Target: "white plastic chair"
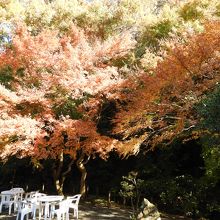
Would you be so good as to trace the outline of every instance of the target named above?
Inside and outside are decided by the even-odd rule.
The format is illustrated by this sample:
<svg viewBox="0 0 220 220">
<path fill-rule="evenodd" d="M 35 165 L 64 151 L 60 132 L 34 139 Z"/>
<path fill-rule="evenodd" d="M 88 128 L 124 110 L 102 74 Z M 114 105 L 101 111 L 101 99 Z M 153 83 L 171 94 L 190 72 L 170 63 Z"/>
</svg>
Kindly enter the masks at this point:
<svg viewBox="0 0 220 220">
<path fill-rule="evenodd" d="M 0 197 L 1 195 L 0 211 L 1 214 L 2 210 L 3 205 L 4 206 L 9 207 L 9 215 L 11 215 L 12 205 L 14 205 L 14 212 L 15 210 L 15 202 L 16 202 L 13 195 L 7 194 L 9 195 L 5 194 L 1 194 Z"/>
<path fill-rule="evenodd" d="M 15 207 L 14 206 L 15 210 L 18 209 L 19 204 L 20 200 L 21 202 L 23 198 L 23 195 L 25 192 L 23 188 L 17 187 L 18 188 L 13 188 L 9 190 L 9 191 L 13 193 L 14 195 L 15 205 L 14 203 Z"/>
<path fill-rule="evenodd" d="M 51 220 L 54 215 L 54 212 L 53 212 L 55 209 L 57 204 L 58 206 L 59 202 L 63 200 L 64 196 L 54 195 L 50 195 L 39 199 L 40 203 L 40 207 L 39 218 L 41 217 L 41 214 L 43 214 L 45 219 L 47 219 Z"/>
<path fill-rule="evenodd" d="M 81 195 L 82 194 L 77 194 L 73 196 L 68 196 L 67 199 L 69 202 L 69 208 L 72 209 L 70 208 L 74 209 L 74 218 L 75 216 L 78 220 L 78 206 Z"/>
<path fill-rule="evenodd" d="M 20 215 L 20 219 L 23 220 L 26 214 L 26 218 L 28 219 L 28 214 L 32 213 L 31 214 L 33 217 L 33 219 L 36 219 L 36 209 L 39 208 L 39 204 L 40 206 L 38 199 L 43 196 L 46 196 L 46 194 L 42 193 L 40 193 L 38 191 L 32 192 L 26 193 L 25 198 L 25 200 L 19 202 L 19 207 L 17 216 L 16 220 L 18 220 Z"/>
<path fill-rule="evenodd" d="M 44 196 L 46 196 L 46 194 L 44 193 L 39 193 L 39 191 L 34 192 L 36 193 L 31 192 L 31 194 L 29 198 L 26 199 L 32 203 L 32 215 L 34 220 L 36 216 L 36 210 L 40 208 L 40 204 L 39 199 L 40 198 Z M 43 205 L 41 208 L 43 209 Z"/>
<path fill-rule="evenodd" d="M 20 187 L 14 187 L 16 188 L 11 188 L 10 191 L 15 191 L 24 192 L 24 189 Z"/>
<path fill-rule="evenodd" d="M 19 203 L 17 216 L 16 219 L 17 220 L 19 219 L 19 215 L 20 216 L 20 220 L 23 220 L 26 215 L 26 219 L 28 219 L 28 215 L 31 213 L 33 213 L 33 203 L 32 205 L 31 201 L 27 201 L 23 200 L 25 201 L 20 201 Z"/>
<path fill-rule="evenodd" d="M 10 191 L 16 193 L 18 195 L 18 199 L 22 200 L 23 195 L 25 191 L 24 190 L 23 188 L 13 188 L 11 189 L 10 190 Z"/>
<path fill-rule="evenodd" d="M 64 200 L 60 202 L 59 203 L 59 208 L 57 209 L 52 210 L 51 214 L 52 214 L 53 217 L 54 215 L 54 213 L 57 217 L 57 220 L 61 220 L 61 218 L 64 219 L 69 220 L 69 205 L 70 203 L 68 199 L 67 199 L 65 200 Z"/>
<path fill-rule="evenodd" d="M 25 198 L 24 196 L 25 200 L 31 198 L 35 197 L 36 194 L 40 192 L 38 191 L 33 191 L 25 193 Z"/>
</svg>

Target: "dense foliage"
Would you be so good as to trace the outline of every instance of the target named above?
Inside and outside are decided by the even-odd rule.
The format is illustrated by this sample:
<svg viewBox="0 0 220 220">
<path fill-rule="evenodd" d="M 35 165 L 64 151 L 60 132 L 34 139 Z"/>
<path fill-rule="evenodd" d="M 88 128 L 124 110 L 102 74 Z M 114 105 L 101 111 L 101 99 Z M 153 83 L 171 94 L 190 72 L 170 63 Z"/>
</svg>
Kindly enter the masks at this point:
<svg viewBox="0 0 220 220">
<path fill-rule="evenodd" d="M 163 209 L 171 209 L 192 216 L 198 216 L 219 210 L 215 197 L 209 198 L 213 190 L 218 187 L 220 178 L 219 173 L 220 162 L 219 157 L 219 109 L 220 51 L 220 5 L 218 0 L 151 1 L 147 0 L 96 0 L 92 1 L 76 0 L 31 1 L 25 0 L 5 0 L 0 2 L 0 154 L 2 162 L 14 162 L 14 157 L 30 159 L 37 172 L 50 173 L 58 193 L 63 193 L 65 179 L 76 164 L 81 174 L 80 193 L 86 194 L 86 167 L 92 172 L 91 167 L 87 164 L 90 159 L 98 156 L 106 160 L 112 152 L 124 158 L 140 152 L 133 171 L 126 176 L 122 170 L 123 179 L 121 183 L 122 190 L 116 190 L 125 200 L 130 198 L 134 209 L 138 209 L 139 203 L 144 194 L 154 201 Z M 176 170 L 177 164 L 168 163 L 173 157 L 181 164 L 181 152 L 190 162 L 190 154 L 196 146 L 199 142 L 200 150 L 194 153 L 201 163 L 196 167 L 198 174 Z M 194 139 L 194 147 L 182 153 L 183 142 L 188 142 Z M 144 154 L 157 147 L 161 147 L 156 157 L 152 152 L 149 157 Z M 114 185 L 121 185 L 119 176 Z M 153 161 L 155 156 L 161 163 Z M 162 165 L 170 172 L 164 172 Z M 93 166 L 93 170 L 102 168 Z M 115 187 L 109 184 L 109 190 Z M 207 199 L 209 206 L 203 203 Z M 201 164 L 203 171 L 198 171 Z"/>
<path fill-rule="evenodd" d="M 211 180 L 214 185 L 218 184 L 220 176 L 219 177 L 220 165 L 219 157 L 220 155 L 220 150 L 219 152 L 220 146 L 219 137 L 220 133 L 219 120 L 220 102 L 219 104 L 220 96 L 220 92 L 219 85 L 212 93 L 197 106 L 197 109 L 200 115 L 201 115 L 201 119 L 200 126 L 203 132 L 203 135 L 201 139 L 201 142 L 203 146 L 203 157 L 205 162 L 206 168 L 206 173 L 207 177 Z"/>
</svg>

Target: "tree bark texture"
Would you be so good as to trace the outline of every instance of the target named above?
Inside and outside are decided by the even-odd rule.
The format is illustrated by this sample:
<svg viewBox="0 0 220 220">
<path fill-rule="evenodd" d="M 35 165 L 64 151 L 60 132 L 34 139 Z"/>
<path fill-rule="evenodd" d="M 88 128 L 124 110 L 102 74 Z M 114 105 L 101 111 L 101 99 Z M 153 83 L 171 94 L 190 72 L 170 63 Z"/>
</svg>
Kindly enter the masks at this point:
<svg viewBox="0 0 220 220">
<path fill-rule="evenodd" d="M 73 165 L 74 161 L 72 158 L 71 160 L 68 164 L 66 171 L 62 171 L 64 170 L 64 158 L 63 151 L 60 155 L 59 160 L 57 162 L 57 167 L 55 164 L 53 167 L 53 177 L 57 193 L 60 195 L 63 195 L 63 188 L 64 182 L 68 173 L 70 173 L 72 165 Z"/>
<path fill-rule="evenodd" d="M 81 174 L 80 187 L 80 195 L 81 193 L 82 197 L 85 197 L 87 191 L 86 188 L 86 183 L 87 171 L 85 166 L 88 162 L 90 158 L 91 157 L 84 154 L 86 153 L 81 153 L 79 158 L 76 163 L 77 167 L 79 170 Z"/>
</svg>

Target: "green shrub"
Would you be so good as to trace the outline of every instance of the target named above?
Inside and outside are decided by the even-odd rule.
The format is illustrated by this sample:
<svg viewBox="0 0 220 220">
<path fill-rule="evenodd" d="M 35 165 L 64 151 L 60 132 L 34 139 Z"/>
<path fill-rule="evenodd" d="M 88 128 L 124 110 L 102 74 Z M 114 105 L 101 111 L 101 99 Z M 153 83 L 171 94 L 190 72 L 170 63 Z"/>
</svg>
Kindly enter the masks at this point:
<svg viewBox="0 0 220 220">
<path fill-rule="evenodd" d="M 216 10 L 215 15 L 219 17 L 220 17 L 220 5 L 219 3 L 216 7 Z"/>
<path fill-rule="evenodd" d="M 197 9 L 197 6 L 200 4 L 196 1 L 192 1 L 194 2 L 189 2 L 182 7 L 179 11 L 179 15 L 185 20 L 183 21 L 195 21 L 195 20 L 203 18 L 203 16 L 204 16 L 202 12 Z"/>
<path fill-rule="evenodd" d="M 11 83 L 14 79 L 13 75 L 12 68 L 8 66 L 6 66 L 6 67 L 0 70 L 0 83 L 4 85 L 5 87 L 10 89 L 11 87 Z"/>
</svg>

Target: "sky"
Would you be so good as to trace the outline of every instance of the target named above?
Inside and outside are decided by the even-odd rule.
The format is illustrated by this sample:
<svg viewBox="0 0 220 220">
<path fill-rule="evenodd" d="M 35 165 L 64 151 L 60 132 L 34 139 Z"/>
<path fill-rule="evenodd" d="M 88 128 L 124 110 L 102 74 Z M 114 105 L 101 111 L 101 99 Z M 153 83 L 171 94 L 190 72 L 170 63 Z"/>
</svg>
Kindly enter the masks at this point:
<svg viewBox="0 0 220 220">
<path fill-rule="evenodd" d="M 0 52 L 4 51 L 4 49 L 5 45 L 6 45 L 11 42 L 11 25 L 7 23 L 3 22 L 1 23 L 0 24 Z"/>
</svg>

